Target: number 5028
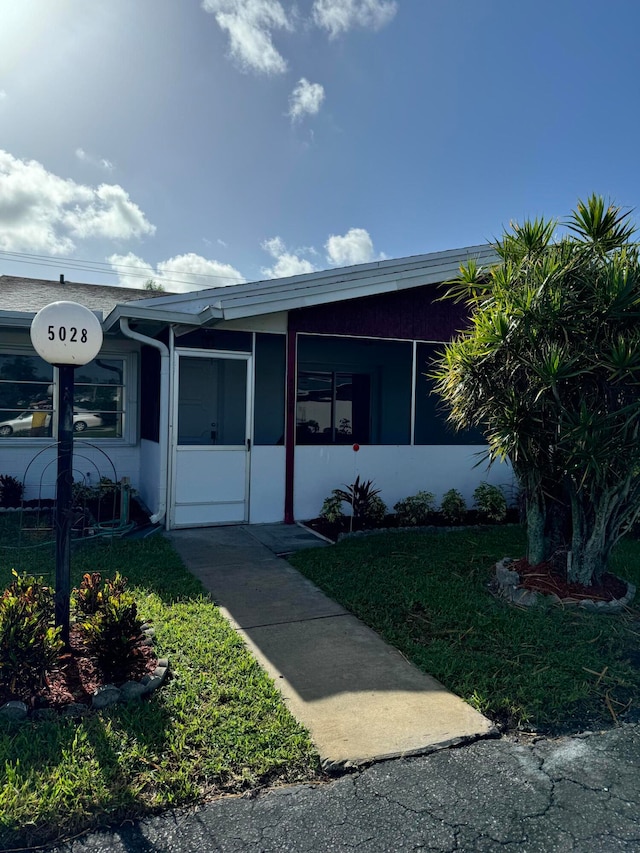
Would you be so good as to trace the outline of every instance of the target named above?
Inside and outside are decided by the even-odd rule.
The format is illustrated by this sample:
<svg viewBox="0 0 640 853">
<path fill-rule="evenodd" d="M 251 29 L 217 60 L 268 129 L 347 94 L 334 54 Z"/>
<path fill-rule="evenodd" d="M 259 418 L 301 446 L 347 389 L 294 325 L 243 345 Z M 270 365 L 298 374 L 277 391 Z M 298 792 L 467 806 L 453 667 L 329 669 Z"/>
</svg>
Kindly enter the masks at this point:
<svg viewBox="0 0 640 853">
<path fill-rule="evenodd" d="M 57 338 L 61 341 L 79 342 L 86 343 L 88 339 L 88 334 L 86 328 L 79 329 L 73 326 L 68 328 L 65 326 L 60 326 L 56 328 L 54 325 L 48 325 L 48 339 L 52 341 Z"/>
</svg>

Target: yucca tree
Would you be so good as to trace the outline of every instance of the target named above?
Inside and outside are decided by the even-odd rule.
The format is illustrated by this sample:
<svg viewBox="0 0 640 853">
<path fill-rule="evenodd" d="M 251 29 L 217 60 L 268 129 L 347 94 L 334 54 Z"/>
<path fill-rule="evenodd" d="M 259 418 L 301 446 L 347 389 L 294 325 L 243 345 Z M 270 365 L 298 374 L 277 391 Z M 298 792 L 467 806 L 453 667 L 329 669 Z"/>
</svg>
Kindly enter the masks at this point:
<svg viewBox="0 0 640 853">
<path fill-rule="evenodd" d="M 612 548 L 640 514 L 640 263 L 628 213 L 594 195 L 570 214 L 565 235 L 555 240 L 557 221 L 539 219 L 512 226 L 495 245 L 500 262 L 485 271 L 469 261 L 447 295 L 467 303 L 471 324 L 443 352 L 435 368 L 436 387 L 449 408 L 449 419 L 457 428 L 480 427 L 486 435 L 490 460 L 509 459 L 525 495 L 528 533 L 528 560 L 534 564 L 550 559 L 565 566 L 569 580 L 591 585 L 606 571 Z"/>
</svg>

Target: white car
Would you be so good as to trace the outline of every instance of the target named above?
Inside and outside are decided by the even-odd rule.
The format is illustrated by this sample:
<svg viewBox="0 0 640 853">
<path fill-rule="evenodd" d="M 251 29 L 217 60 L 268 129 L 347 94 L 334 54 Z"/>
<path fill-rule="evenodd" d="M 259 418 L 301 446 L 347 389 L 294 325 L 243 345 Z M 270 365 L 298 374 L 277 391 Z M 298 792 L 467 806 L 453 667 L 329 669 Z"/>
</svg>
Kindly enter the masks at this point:
<svg viewBox="0 0 640 853">
<path fill-rule="evenodd" d="M 8 437 L 14 435 L 18 435 L 32 432 L 32 422 L 33 410 L 29 410 L 21 413 L 14 418 L 0 422 L 0 437 Z M 89 428 L 93 428 L 102 426 L 102 417 L 98 414 L 81 410 L 77 410 L 73 415 L 73 432 L 82 432 Z M 50 415 L 49 413 L 43 426 L 48 429 L 50 421 Z"/>
</svg>

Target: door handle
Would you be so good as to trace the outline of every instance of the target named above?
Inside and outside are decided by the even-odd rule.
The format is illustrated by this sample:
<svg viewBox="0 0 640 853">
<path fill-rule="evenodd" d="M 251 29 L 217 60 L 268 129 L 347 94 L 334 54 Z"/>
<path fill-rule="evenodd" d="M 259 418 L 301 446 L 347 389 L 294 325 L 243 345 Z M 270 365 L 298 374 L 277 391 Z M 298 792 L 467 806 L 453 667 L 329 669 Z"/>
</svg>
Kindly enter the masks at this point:
<svg viewBox="0 0 640 853">
<path fill-rule="evenodd" d="M 247 451 L 250 451 L 251 449 L 251 439 L 247 437 L 246 442 Z"/>
</svg>

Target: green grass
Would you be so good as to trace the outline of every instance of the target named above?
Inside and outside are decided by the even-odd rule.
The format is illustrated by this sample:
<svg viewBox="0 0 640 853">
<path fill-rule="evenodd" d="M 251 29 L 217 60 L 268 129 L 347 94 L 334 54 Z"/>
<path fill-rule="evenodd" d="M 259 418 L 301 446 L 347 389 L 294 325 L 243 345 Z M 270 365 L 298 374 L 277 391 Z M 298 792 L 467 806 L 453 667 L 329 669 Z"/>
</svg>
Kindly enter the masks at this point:
<svg viewBox="0 0 640 853">
<path fill-rule="evenodd" d="M 386 534 L 345 540 L 333 548 L 301 551 L 290 558 L 294 566 L 383 636 L 415 664 L 496 721 L 554 732 L 613 724 L 631 701 L 630 712 L 640 704 L 640 672 L 638 668 L 639 612 L 616 616 L 605 616 L 551 606 L 526 610 L 512 607 L 491 595 L 488 586 L 495 562 L 504 556 L 521 556 L 525 549 L 524 533 L 518 526 L 437 534 Z M 614 556 L 613 571 L 640 586 L 640 541 L 624 541 Z"/>
<path fill-rule="evenodd" d="M 141 615 L 154 623 L 158 653 L 169 657 L 171 679 L 141 705 L 119 706 L 78 721 L 62 720 L 0 724 L 0 849 L 33 846 L 125 818 L 268 784 L 314 778 L 318 773 L 318 759 L 307 733 L 287 712 L 279 693 L 205 594 L 199 582 L 187 572 L 169 542 L 159 535 L 143 541 L 119 541 L 88 544 L 74 553 L 72 582 L 76 585 L 84 571 L 100 571 L 110 576 L 119 568 L 135 590 Z M 0 589 L 8 584 L 12 566 L 42 575 L 52 571 L 50 548 L 15 551 L 0 547 Z M 3 521 L 0 542 L 6 542 L 11 522 Z"/>
</svg>

